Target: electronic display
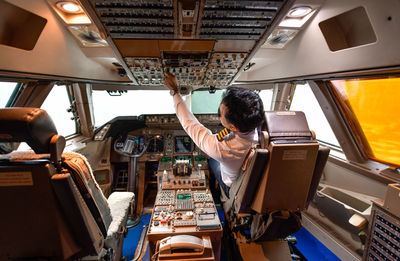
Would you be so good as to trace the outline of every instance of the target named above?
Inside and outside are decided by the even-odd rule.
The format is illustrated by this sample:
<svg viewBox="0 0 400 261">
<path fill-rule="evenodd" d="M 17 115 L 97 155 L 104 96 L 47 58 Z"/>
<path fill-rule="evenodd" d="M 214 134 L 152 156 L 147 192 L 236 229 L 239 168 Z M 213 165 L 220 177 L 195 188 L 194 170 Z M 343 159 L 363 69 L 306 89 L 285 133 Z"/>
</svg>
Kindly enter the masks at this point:
<svg viewBox="0 0 400 261">
<path fill-rule="evenodd" d="M 191 199 L 191 194 L 177 194 L 177 200 L 187 200 Z"/>
<path fill-rule="evenodd" d="M 191 140 L 189 136 L 175 136 L 175 153 L 191 153 L 192 151 L 192 144 Z"/>
<path fill-rule="evenodd" d="M 164 140 L 163 136 L 156 136 L 151 139 L 147 149 L 147 152 L 163 152 L 164 150 Z"/>
</svg>

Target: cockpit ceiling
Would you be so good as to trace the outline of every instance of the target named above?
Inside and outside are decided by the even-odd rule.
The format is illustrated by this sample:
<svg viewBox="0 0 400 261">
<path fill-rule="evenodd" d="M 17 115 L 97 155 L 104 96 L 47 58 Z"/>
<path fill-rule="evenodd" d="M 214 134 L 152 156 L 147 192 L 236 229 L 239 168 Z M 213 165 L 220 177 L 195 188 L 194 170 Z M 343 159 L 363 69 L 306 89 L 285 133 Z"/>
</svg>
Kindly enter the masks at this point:
<svg viewBox="0 0 400 261">
<path fill-rule="evenodd" d="M 206 86 L 224 87 L 230 84 L 240 69 L 252 54 L 258 42 L 264 35 L 278 11 L 286 0 L 257 1 L 199 0 L 152 0 L 148 1 L 124 0 L 91 0 L 101 21 L 111 37 L 138 84 L 143 85 L 158 85 L 163 83 L 166 70 L 177 75 L 180 85 L 193 87 Z"/>
</svg>

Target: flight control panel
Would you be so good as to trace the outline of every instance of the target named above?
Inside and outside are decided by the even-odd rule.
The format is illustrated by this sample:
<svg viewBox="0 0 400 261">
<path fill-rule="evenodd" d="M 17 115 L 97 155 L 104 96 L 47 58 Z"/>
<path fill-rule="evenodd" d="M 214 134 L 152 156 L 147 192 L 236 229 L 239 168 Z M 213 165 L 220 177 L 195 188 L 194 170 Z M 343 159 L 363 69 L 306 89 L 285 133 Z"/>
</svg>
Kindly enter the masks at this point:
<svg viewBox="0 0 400 261">
<path fill-rule="evenodd" d="M 219 256 L 220 242 L 222 235 L 222 227 L 214 201 L 208 185 L 208 156 L 202 152 L 184 131 L 175 115 L 145 115 L 146 128 L 129 132 L 124 136 L 114 141 L 114 150 L 121 152 L 125 155 L 141 155 L 138 159 L 139 163 L 156 162 L 154 170 L 156 177 L 157 192 L 147 235 L 150 247 L 150 252 L 154 253 L 158 241 L 168 236 L 181 235 L 190 235 L 199 237 L 206 236 L 210 237 L 215 257 Z M 221 127 L 218 115 L 197 115 L 198 120 L 213 132 L 218 132 Z"/>
<path fill-rule="evenodd" d="M 169 236 L 180 235 L 190 235 L 200 237 L 206 236 L 210 238 L 215 257 L 219 257 L 220 241 L 222 234 L 222 227 L 212 195 L 209 189 L 208 180 L 209 173 L 208 166 L 208 157 L 191 139 L 182 128 L 175 115 L 146 115 L 144 119 L 146 127 L 132 131 L 114 140 L 114 151 L 129 157 L 137 157 L 137 166 L 150 166 L 155 176 L 155 181 L 157 188 L 152 214 L 147 234 L 151 255 L 155 251 L 157 242 Z M 215 133 L 221 129 L 219 117 L 215 115 L 196 115 L 200 122 Z M 138 193 L 138 198 L 145 197 L 143 190 Z"/>
</svg>

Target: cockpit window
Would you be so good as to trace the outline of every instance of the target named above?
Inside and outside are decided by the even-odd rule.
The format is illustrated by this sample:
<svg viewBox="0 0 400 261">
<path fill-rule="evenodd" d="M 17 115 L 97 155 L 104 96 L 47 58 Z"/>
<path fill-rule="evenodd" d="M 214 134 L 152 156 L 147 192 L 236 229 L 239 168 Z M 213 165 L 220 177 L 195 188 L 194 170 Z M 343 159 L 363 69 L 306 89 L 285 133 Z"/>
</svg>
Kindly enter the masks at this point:
<svg viewBox="0 0 400 261">
<path fill-rule="evenodd" d="M 76 133 L 77 132 L 76 123 L 73 113 L 66 111 L 70 108 L 71 104 L 68 91 L 67 86 L 63 85 L 58 86 L 56 84 L 46 98 L 41 107 L 42 109 L 46 110 L 52 119 L 56 127 L 59 134 L 65 136 L 65 137 Z"/>
<path fill-rule="evenodd" d="M 4 108 L 9 106 L 11 105 L 10 103 L 13 97 L 12 97 L 15 92 L 14 92 L 16 89 L 18 85 L 18 83 L 14 82 L 0 82 L 0 108 Z"/>
<path fill-rule="evenodd" d="M 211 93 L 207 90 L 197 90 L 192 92 L 191 97 L 191 109 L 193 113 L 201 114 L 212 113 L 217 113 L 222 98 L 223 90 L 216 90 L 215 93 Z"/>
<path fill-rule="evenodd" d="M 137 116 L 143 114 L 170 114 L 175 113 L 172 97 L 170 95 L 168 90 L 130 90 L 126 92 L 120 92 L 109 93 L 104 90 L 93 90 L 92 94 L 95 120 L 95 126 L 99 127 L 105 123 L 118 116 Z"/>
<path fill-rule="evenodd" d="M 192 92 L 191 97 L 191 109 L 193 113 L 197 114 L 218 113 L 218 109 L 221 101 L 224 90 L 216 90 L 215 93 L 211 93 L 207 90 L 197 90 Z M 270 110 L 272 99 L 273 93 L 273 89 L 268 89 L 259 91 L 259 95 L 263 102 L 264 110 Z"/>
<path fill-rule="evenodd" d="M 358 141 L 370 159 L 400 166 L 400 119 L 399 115 L 400 87 L 400 78 L 382 78 L 380 79 L 363 79 L 337 80 L 331 81 L 333 93 L 338 101 L 343 112 Z"/>
<path fill-rule="evenodd" d="M 327 144 L 335 147 L 340 148 L 339 142 L 337 140 L 322 110 L 317 100 L 308 83 L 304 84 L 297 84 L 296 87 L 291 105 L 289 110 L 298 111 L 302 111 L 305 113 L 309 127 L 311 130 L 315 131 L 317 139 Z"/>
<path fill-rule="evenodd" d="M 259 92 L 259 95 L 263 102 L 263 106 L 265 111 L 273 109 L 271 107 L 271 106 L 273 94 L 273 89 L 264 89 Z"/>
</svg>

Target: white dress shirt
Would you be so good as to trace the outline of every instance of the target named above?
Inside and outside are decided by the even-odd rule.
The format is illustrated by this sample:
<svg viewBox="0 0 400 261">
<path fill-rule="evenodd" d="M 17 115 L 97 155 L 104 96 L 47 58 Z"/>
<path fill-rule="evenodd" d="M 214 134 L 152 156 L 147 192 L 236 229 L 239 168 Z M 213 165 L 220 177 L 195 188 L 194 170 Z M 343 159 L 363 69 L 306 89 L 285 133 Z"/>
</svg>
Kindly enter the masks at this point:
<svg viewBox="0 0 400 261">
<path fill-rule="evenodd" d="M 236 132 L 232 132 L 228 134 L 223 141 L 219 142 L 217 138 L 217 134 L 212 134 L 212 132 L 201 124 L 193 114 L 187 109 L 186 105 L 179 94 L 173 95 L 173 97 L 176 114 L 183 128 L 197 146 L 210 157 L 221 163 L 221 176 L 224 183 L 230 187 L 233 181 L 235 181 L 238 175 L 243 162 L 250 148 L 258 138 L 256 130 L 251 131 L 247 133 Z"/>
</svg>

